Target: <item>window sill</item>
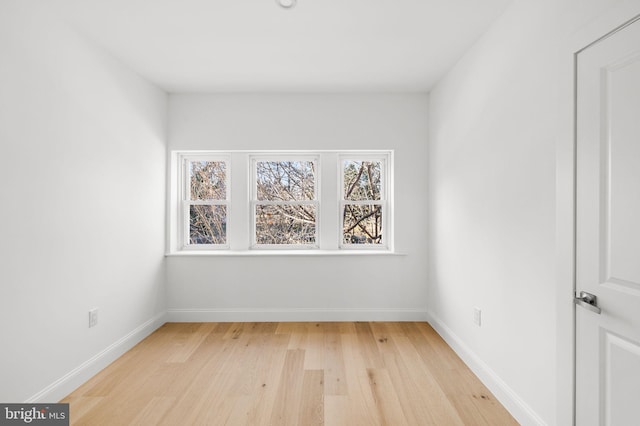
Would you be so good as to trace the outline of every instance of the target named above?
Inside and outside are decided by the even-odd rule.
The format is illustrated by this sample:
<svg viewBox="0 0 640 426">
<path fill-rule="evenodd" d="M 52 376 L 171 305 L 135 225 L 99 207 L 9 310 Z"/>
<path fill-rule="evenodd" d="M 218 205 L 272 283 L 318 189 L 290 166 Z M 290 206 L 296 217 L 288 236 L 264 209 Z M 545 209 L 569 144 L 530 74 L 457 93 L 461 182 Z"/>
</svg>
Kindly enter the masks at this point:
<svg viewBox="0 0 640 426">
<path fill-rule="evenodd" d="M 226 250 L 217 250 L 183 251 L 170 253 L 166 253 L 165 256 L 170 257 L 189 257 L 193 256 L 198 257 L 206 256 L 217 257 L 238 257 L 285 256 L 405 256 L 408 254 L 385 250 L 308 250 L 244 250 L 240 251 Z"/>
</svg>

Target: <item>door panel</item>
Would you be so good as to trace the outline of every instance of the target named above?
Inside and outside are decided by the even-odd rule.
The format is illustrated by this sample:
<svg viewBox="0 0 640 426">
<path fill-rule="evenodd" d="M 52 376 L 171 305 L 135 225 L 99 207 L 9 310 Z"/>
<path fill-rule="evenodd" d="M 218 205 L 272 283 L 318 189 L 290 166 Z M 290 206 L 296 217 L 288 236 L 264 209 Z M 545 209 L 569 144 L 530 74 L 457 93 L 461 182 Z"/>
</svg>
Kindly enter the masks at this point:
<svg viewBox="0 0 640 426">
<path fill-rule="evenodd" d="M 630 424 L 632 419 L 637 422 L 637 413 L 638 395 L 640 395 L 640 380 L 635 376 L 628 373 L 630 371 L 640 371 L 640 345 L 606 331 L 603 335 L 604 341 L 604 358 L 603 367 L 605 379 L 603 393 L 604 408 L 605 424 L 618 425 Z"/>
<path fill-rule="evenodd" d="M 640 250 L 640 228 L 637 224 L 639 217 L 637 208 L 640 203 L 640 142 L 637 138 L 640 133 L 640 83 L 640 55 L 635 55 L 603 71 L 605 107 L 605 114 L 608 119 L 610 137 L 605 137 L 605 150 L 609 152 L 610 165 L 608 174 L 603 172 L 605 192 L 609 187 L 607 205 L 609 209 L 603 222 L 605 235 L 603 281 L 627 286 L 640 293 L 640 271 L 638 267 Z"/>
<path fill-rule="evenodd" d="M 577 58 L 576 199 L 576 292 L 585 291 L 597 296 L 601 314 L 576 306 L 576 424 L 581 426 L 600 425 L 638 425 L 636 411 L 640 402 L 640 22 L 636 21 L 579 53 Z"/>
</svg>

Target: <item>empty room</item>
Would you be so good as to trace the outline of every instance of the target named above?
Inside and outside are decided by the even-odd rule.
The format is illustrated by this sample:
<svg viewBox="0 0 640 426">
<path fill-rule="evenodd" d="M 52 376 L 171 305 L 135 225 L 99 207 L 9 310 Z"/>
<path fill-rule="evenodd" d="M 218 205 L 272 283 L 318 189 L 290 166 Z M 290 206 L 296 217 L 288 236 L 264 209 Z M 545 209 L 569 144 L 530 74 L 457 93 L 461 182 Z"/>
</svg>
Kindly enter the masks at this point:
<svg viewBox="0 0 640 426">
<path fill-rule="evenodd" d="M 640 0 L 234 0 L 0 0 L 0 389 L 0 424 L 155 425 L 480 425 L 631 426 L 639 423 L 636 407 L 640 397 L 640 65 Z"/>
</svg>

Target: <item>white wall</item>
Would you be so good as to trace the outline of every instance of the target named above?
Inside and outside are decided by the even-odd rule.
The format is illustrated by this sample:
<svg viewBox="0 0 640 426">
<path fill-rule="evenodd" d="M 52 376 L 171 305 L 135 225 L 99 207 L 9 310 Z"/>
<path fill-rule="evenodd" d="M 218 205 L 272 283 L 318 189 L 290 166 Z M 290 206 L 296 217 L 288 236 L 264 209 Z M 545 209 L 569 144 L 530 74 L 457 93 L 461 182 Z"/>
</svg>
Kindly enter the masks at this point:
<svg viewBox="0 0 640 426">
<path fill-rule="evenodd" d="M 0 5 L 0 201 L 0 341 L 0 401 L 58 400 L 162 320 L 157 316 L 164 311 L 164 199 L 166 95 L 159 91 L 71 32 L 33 0 L 4 0 Z M 99 307 L 99 326 L 88 329 L 88 309 Z"/>
<path fill-rule="evenodd" d="M 571 366 L 558 366 L 556 332 L 562 325 L 557 321 L 556 292 L 556 149 L 567 123 L 559 121 L 559 105 L 571 107 L 562 97 L 570 90 L 565 64 L 570 62 L 572 52 L 566 49 L 568 41 L 577 30 L 621 2 L 610 0 L 516 0 L 490 30 L 459 62 L 434 89 L 430 98 L 429 195 L 430 214 L 429 302 L 434 324 L 493 384 L 493 388 L 523 424 L 567 424 L 572 408 L 570 395 L 557 393 L 561 370 Z M 480 328 L 473 324 L 473 306 L 482 308 L 483 322 Z M 561 311 L 571 310 L 570 290 L 566 292 Z"/>
<path fill-rule="evenodd" d="M 170 96 L 169 149 L 395 149 L 395 248 L 405 256 L 367 256 L 170 257 L 167 261 L 167 275 L 169 318 L 176 320 L 309 320 L 424 319 L 426 310 L 426 168 L 427 116 L 428 99 L 426 95 L 382 94 L 378 95 L 320 94 L 265 95 L 223 94 L 219 95 L 174 95 Z"/>
</svg>

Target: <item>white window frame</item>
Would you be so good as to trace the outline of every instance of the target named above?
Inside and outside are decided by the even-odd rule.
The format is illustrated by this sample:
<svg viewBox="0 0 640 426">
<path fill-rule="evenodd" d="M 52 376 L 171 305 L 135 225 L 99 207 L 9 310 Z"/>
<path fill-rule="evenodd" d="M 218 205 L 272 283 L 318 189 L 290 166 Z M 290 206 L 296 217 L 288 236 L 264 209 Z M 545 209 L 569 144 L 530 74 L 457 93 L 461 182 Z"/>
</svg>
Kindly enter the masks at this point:
<svg viewBox="0 0 640 426">
<path fill-rule="evenodd" d="M 282 152 L 282 154 L 263 154 L 249 155 L 250 171 L 250 210 L 249 214 L 250 220 L 251 249 L 288 250 L 293 250 L 318 249 L 320 246 L 320 225 L 321 221 L 320 188 L 321 183 L 320 168 L 320 156 L 316 154 L 299 153 L 299 154 Z M 256 238 L 256 205 L 312 205 L 315 209 L 316 219 L 314 240 L 315 244 L 258 244 Z M 279 201 L 258 200 L 257 195 L 257 163 L 267 161 L 273 162 L 296 161 L 305 161 L 314 163 L 314 200 Z"/>
<path fill-rule="evenodd" d="M 390 188 L 392 188 L 391 176 L 392 152 L 379 153 L 363 151 L 356 151 L 338 155 L 338 178 L 339 186 L 338 191 L 339 197 L 338 240 L 339 248 L 343 250 L 390 250 L 392 238 L 391 231 L 391 227 Z M 380 205 L 382 213 L 382 242 L 379 244 L 350 244 L 344 243 L 343 231 L 344 229 L 344 218 L 343 214 L 345 206 L 350 204 L 357 205 Z M 381 162 L 381 181 L 380 200 L 349 200 L 345 199 L 344 188 L 344 161 L 358 161 Z"/>
<path fill-rule="evenodd" d="M 167 255 L 230 255 L 234 256 L 253 255 L 315 255 L 395 254 L 393 228 L 394 223 L 393 150 L 200 150 L 196 151 L 176 150 L 170 152 L 168 172 L 167 223 Z M 258 201 L 256 195 L 256 161 L 315 161 L 315 199 L 295 202 L 313 204 L 316 210 L 316 225 L 315 244 L 283 245 L 256 245 L 255 220 L 256 204 L 271 204 L 266 201 Z M 381 200 L 365 200 L 363 204 L 383 204 L 382 244 L 344 244 L 342 212 L 345 204 L 353 201 L 344 200 L 343 187 L 343 160 L 368 161 L 383 161 Z M 226 244 L 189 244 L 189 222 L 190 190 L 189 161 L 225 161 L 227 166 L 226 185 L 227 191 L 225 200 L 206 200 L 201 204 L 227 205 Z"/>
<path fill-rule="evenodd" d="M 179 155 L 180 172 L 179 190 L 180 198 L 178 218 L 178 222 L 182 225 L 178 227 L 178 240 L 180 243 L 181 250 L 189 251 L 212 250 L 224 250 L 230 247 L 229 239 L 230 239 L 229 233 L 231 218 L 231 155 L 207 154 L 193 154 L 185 153 Z M 190 244 L 190 207 L 193 205 L 226 206 L 226 238 L 224 244 Z M 190 173 L 189 163 L 199 161 L 214 162 L 224 162 L 226 165 L 226 175 L 225 184 L 226 190 L 225 199 L 215 200 L 191 200 Z"/>
</svg>

